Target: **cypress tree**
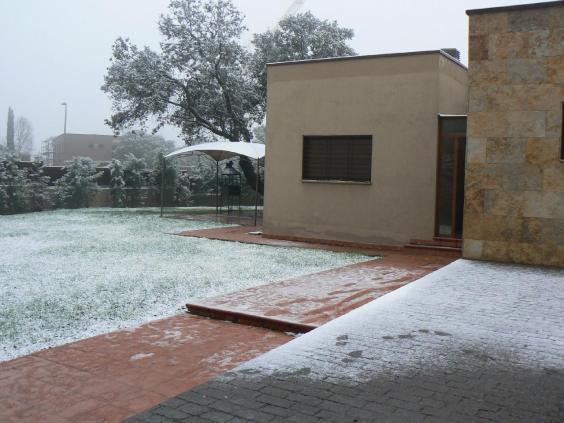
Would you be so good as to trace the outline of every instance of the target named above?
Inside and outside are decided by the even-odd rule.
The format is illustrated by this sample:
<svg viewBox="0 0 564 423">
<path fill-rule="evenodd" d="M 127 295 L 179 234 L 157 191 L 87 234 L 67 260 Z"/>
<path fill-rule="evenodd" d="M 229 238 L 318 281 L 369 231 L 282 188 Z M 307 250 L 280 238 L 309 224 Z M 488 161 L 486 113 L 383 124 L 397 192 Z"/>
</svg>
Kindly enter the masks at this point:
<svg viewBox="0 0 564 423">
<path fill-rule="evenodd" d="M 14 137 L 15 132 L 14 127 L 14 113 L 10 106 L 8 110 L 7 127 L 7 147 L 10 152 L 14 152 L 15 150 Z"/>
</svg>

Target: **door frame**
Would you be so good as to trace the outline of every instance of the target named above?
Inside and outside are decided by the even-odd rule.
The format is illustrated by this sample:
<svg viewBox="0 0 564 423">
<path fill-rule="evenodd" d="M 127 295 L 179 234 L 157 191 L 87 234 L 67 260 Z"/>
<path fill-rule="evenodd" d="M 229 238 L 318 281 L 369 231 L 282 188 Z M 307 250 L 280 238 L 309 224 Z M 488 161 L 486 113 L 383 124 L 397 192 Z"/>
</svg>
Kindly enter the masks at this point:
<svg viewBox="0 0 564 423">
<path fill-rule="evenodd" d="M 461 115 L 443 116 L 439 115 L 437 124 L 438 126 L 437 131 L 438 135 L 437 142 L 436 180 L 435 213 L 434 238 L 437 238 L 461 240 L 463 236 L 457 237 L 456 232 L 457 220 L 463 216 L 457 216 L 456 209 L 457 211 L 456 203 L 458 186 L 459 162 L 459 152 L 458 143 L 461 137 L 467 140 L 467 132 L 449 132 L 444 134 L 442 130 L 441 123 L 441 119 L 458 118 L 466 117 L 466 115 Z M 440 168 L 442 153 L 442 149 L 443 145 L 442 140 L 445 138 L 447 133 L 449 137 L 455 138 L 455 145 L 453 159 L 453 176 L 451 210 L 452 215 L 451 230 L 450 235 L 440 234 L 439 227 L 439 211 L 441 187 Z M 464 180 L 462 188 L 464 189 Z M 466 150 L 463 154 L 466 155 Z"/>
</svg>

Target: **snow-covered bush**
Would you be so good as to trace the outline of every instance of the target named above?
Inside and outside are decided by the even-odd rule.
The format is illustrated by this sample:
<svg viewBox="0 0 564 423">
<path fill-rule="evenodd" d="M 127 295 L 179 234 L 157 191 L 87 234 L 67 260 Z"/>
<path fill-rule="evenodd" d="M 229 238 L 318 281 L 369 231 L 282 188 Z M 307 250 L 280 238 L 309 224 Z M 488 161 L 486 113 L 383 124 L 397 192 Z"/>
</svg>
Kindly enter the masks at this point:
<svg viewBox="0 0 564 423">
<path fill-rule="evenodd" d="M 162 195 L 164 206 L 171 206 L 175 204 L 176 191 L 177 185 L 177 178 L 178 178 L 176 166 L 172 162 L 168 161 L 165 166 L 164 177 L 164 189 Z M 164 158 L 163 152 L 159 153 L 155 163 L 152 177 L 152 181 L 161 196 L 163 168 Z"/>
<path fill-rule="evenodd" d="M 126 204 L 126 198 L 125 189 L 126 185 L 124 177 L 124 168 L 121 162 L 117 159 L 113 159 L 109 165 L 110 175 L 110 192 L 112 199 L 112 203 L 113 207 L 124 207 Z"/>
<path fill-rule="evenodd" d="M 38 161 L 35 161 L 32 167 L 28 171 L 27 175 L 29 203 L 28 204 L 31 211 L 40 211 L 52 208 L 53 206 L 53 200 L 50 193 L 48 183 L 49 185 L 49 177 L 43 176 L 41 170 L 42 163 Z"/>
<path fill-rule="evenodd" d="M 176 188 L 175 201 L 177 206 L 187 206 L 191 196 L 191 192 L 190 188 L 191 184 L 191 178 L 187 175 L 183 174 L 179 176 L 178 175 Z"/>
<path fill-rule="evenodd" d="M 139 207 L 141 204 L 141 191 L 145 182 L 142 172 L 146 168 L 146 164 L 145 160 L 137 158 L 132 154 L 126 155 L 126 161 L 124 167 L 124 178 L 127 189 L 127 205 L 130 207 Z"/>
<path fill-rule="evenodd" d="M 94 163 L 90 158 L 75 158 L 70 165 L 67 166 L 65 175 L 57 182 L 58 190 L 58 196 L 59 202 L 62 202 L 64 206 L 72 208 L 88 207 L 90 202 L 90 198 L 96 186 L 94 180 L 96 176 L 96 171 Z"/>
<path fill-rule="evenodd" d="M 26 177 L 26 171 L 19 168 L 17 158 L 13 155 L 6 155 L 0 158 L 0 213 L 10 214 L 13 213 L 18 213 L 26 211 L 26 195 L 28 184 Z"/>
</svg>

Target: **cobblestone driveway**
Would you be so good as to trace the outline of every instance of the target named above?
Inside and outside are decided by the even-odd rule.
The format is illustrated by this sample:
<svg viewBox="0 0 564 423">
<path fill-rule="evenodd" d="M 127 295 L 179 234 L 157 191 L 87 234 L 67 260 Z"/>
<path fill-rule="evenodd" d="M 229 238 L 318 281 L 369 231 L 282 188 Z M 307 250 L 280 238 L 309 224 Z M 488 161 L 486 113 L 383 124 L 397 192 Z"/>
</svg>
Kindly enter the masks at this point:
<svg viewBox="0 0 564 423">
<path fill-rule="evenodd" d="M 460 260 L 360 308 L 237 368 L 233 371 L 185 393 L 133 418 L 129 422 L 160 422 L 179 421 L 200 422 L 277 421 L 316 422 L 430 421 L 459 422 L 478 421 L 555 422 L 564 420 L 564 270 L 506 265 Z"/>
</svg>

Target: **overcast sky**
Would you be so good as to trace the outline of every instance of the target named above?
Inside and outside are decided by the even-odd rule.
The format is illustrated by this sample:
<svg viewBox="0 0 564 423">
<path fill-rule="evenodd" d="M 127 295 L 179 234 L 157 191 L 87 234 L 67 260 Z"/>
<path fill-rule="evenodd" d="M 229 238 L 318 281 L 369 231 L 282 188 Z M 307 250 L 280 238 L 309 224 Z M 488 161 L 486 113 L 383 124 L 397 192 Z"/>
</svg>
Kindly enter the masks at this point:
<svg viewBox="0 0 564 423">
<path fill-rule="evenodd" d="M 0 139 L 4 140 L 6 132 L 6 116 L 9 105 L 14 109 L 16 116 L 25 116 L 33 123 L 35 134 L 35 149 L 41 140 L 62 133 L 64 116 L 61 102 L 66 101 L 69 106 L 67 132 L 111 134 L 104 122 L 111 112 L 109 99 L 100 90 L 111 53 L 111 45 L 118 36 L 128 37 L 138 44 L 157 48 L 160 39 L 156 23 L 160 14 L 166 11 L 169 0 L 0 0 Z M 447 47 L 457 47 L 462 53 L 462 62 L 467 63 L 467 9 L 532 2 L 515 0 L 398 0 L 392 1 L 366 0 L 306 0 L 302 11 L 310 10 L 319 17 L 338 21 L 343 26 L 354 28 L 356 34 L 351 44 L 359 54 L 372 54 L 437 49 Z M 237 7 L 244 13 L 249 31 L 244 40 L 248 43 L 251 33 L 263 31 L 275 25 L 291 4 L 293 0 L 233 0 Z M 164 129 L 163 136 L 175 139 L 175 130 Z"/>
</svg>

